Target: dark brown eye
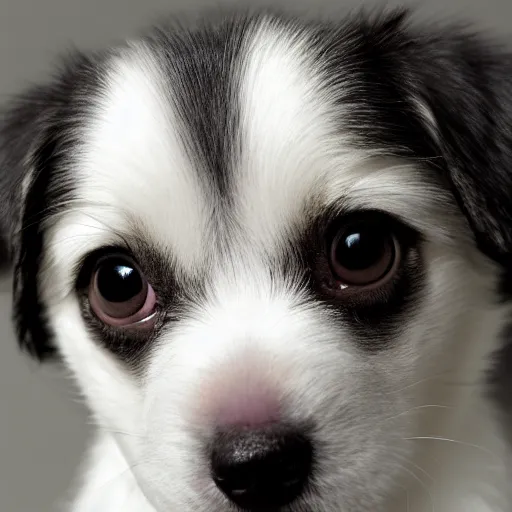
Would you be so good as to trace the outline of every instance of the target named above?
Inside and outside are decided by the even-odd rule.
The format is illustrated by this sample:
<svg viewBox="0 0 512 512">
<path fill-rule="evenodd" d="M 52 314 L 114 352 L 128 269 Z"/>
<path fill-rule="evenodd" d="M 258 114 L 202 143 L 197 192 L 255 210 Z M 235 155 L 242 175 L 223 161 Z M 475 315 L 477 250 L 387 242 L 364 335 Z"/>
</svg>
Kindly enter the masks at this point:
<svg viewBox="0 0 512 512">
<path fill-rule="evenodd" d="M 329 254 L 331 268 L 335 278 L 341 287 L 345 286 L 364 287 L 380 284 L 390 276 L 396 270 L 398 261 L 400 257 L 400 249 L 395 237 L 388 227 L 381 223 L 369 221 L 361 221 L 347 224 L 341 227 L 332 241 Z"/>
<path fill-rule="evenodd" d="M 128 326 L 148 320 L 154 313 L 156 302 L 155 293 L 135 262 L 123 255 L 112 255 L 103 258 L 99 261 L 93 274 L 89 288 L 89 299 L 92 310 L 100 320 L 108 324 L 116 326 Z"/>
</svg>

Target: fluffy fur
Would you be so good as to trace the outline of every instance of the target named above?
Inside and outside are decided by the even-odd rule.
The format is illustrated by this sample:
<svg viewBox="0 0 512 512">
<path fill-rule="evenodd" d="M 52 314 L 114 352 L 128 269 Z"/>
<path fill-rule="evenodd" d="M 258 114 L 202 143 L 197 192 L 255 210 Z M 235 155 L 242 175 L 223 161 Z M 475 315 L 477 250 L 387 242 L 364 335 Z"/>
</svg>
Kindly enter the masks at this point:
<svg viewBox="0 0 512 512">
<path fill-rule="evenodd" d="M 503 403 L 495 399 L 501 380 L 497 370 L 510 314 L 512 141 L 511 54 L 461 29 L 416 26 L 400 12 L 376 16 L 362 15 L 331 24 L 292 19 L 279 14 L 228 15 L 193 26 L 170 24 L 115 50 L 72 57 L 52 82 L 23 94 L 5 115 L 1 135 L 2 221 L 15 276 L 14 309 L 21 345 L 42 359 L 59 357 L 72 371 L 98 425 L 98 435 L 86 465 L 80 492 L 68 509 L 77 512 L 221 512 L 235 509 L 213 483 L 205 449 L 219 423 L 264 417 L 273 407 L 288 425 L 310 424 L 315 457 L 312 485 L 284 511 L 365 512 L 507 512 L 512 510 L 512 467 Z M 387 213 L 416 234 L 404 256 L 401 282 L 381 307 L 354 311 L 352 305 L 327 298 L 318 286 L 319 237 L 330 219 L 368 210 Z M 90 255 L 106 247 L 121 247 L 135 257 L 158 295 L 161 314 L 152 333 L 132 335 L 102 325 L 91 312 L 82 278 Z"/>
</svg>

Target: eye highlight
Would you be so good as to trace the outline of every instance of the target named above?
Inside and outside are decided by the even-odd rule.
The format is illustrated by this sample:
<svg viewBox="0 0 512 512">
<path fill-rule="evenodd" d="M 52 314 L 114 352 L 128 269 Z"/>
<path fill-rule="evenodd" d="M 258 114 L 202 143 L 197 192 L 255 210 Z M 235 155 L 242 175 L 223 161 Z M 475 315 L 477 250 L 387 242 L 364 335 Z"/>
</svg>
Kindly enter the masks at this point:
<svg viewBox="0 0 512 512">
<path fill-rule="evenodd" d="M 337 224 L 335 232 L 328 240 L 327 252 L 333 283 L 337 289 L 367 289 L 379 287 L 389 280 L 397 270 L 401 259 L 401 250 L 397 236 L 393 231 L 391 223 L 385 222 L 383 218 L 378 215 L 366 215 L 366 216 L 350 218 Z"/>
<path fill-rule="evenodd" d="M 153 289 L 137 264 L 127 256 L 119 254 L 112 254 L 103 257 L 98 261 L 92 274 L 88 290 L 89 303 L 93 312 L 100 320 L 106 324 L 119 327 L 129 327 L 142 325 L 150 322 L 154 315 L 156 306 L 156 297 Z"/>
</svg>

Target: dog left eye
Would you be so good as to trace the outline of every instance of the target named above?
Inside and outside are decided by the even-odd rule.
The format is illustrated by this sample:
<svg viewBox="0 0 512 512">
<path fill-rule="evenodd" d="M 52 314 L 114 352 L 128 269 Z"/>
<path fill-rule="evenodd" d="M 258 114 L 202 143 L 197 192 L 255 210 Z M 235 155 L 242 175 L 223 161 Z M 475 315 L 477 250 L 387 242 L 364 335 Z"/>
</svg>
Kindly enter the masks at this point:
<svg viewBox="0 0 512 512">
<path fill-rule="evenodd" d="M 395 235 L 386 225 L 379 222 L 379 218 L 373 219 L 366 219 L 349 222 L 341 226 L 331 242 L 329 253 L 330 266 L 335 279 L 341 287 L 349 287 L 365 288 L 380 285 L 390 277 L 396 269 L 400 258 L 400 247 Z"/>
<path fill-rule="evenodd" d="M 128 327 L 140 324 L 145 324 L 155 315 L 156 297 L 153 289 L 136 263 L 125 255 L 111 255 L 103 258 L 97 263 L 96 268 L 92 275 L 89 287 L 89 300 L 92 310 L 98 318 L 107 324 L 114 326 Z"/>
</svg>

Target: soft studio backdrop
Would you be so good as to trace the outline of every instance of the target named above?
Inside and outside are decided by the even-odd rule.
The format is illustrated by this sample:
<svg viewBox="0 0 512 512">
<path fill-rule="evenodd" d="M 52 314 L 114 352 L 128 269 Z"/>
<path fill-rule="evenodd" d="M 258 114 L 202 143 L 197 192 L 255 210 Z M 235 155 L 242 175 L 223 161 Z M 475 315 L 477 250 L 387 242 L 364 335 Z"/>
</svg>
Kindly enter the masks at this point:
<svg viewBox="0 0 512 512">
<path fill-rule="evenodd" d="M 0 285 L 0 512 L 53 512 L 57 510 L 57 503 L 68 491 L 73 479 L 89 433 L 86 414 L 70 381 L 52 367 L 40 367 L 18 352 L 10 322 L 10 283 L 5 279 Z M 134 32 L 140 27 L 169 12 L 191 11 L 203 6 L 215 6 L 217 2 L 200 0 L 0 0 L 0 103 L 5 102 L 14 93 L 48 73 L 51 64 L 59 53 L 73 45 L 82 48 L 93 48 L 111 43 Z M 460 15 L 477 21 L 480 25 L 509 34 L 512 42 L 512 0 L 419 0 L 413 3 L 420 8 L 421 16 L 442 18 Z M 356 0 L 279 0 L 283 6 L 285 1 L 294 9 L 329 13 L 362 4 Z M 389 5 L 399 4 L 394 0 Z M 259 3 L 253 0 L 250 5 Z"/>
</svg>

